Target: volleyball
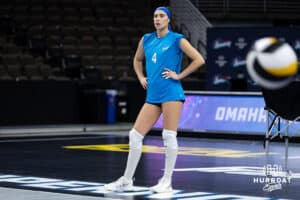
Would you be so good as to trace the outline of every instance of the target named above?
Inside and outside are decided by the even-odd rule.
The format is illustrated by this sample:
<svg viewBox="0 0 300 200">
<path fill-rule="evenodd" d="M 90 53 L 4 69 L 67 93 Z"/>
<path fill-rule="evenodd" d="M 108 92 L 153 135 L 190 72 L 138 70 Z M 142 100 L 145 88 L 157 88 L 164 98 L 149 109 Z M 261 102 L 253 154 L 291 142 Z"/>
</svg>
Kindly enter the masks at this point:
<svg viewBox="0 0 300 200">
<path fill-rule="evenodd" d="M 288 85 L 294 78 L 298 71 L 298 62 L 296 53 L 293 49 L 288 43 L 281 41 L 274 37 L 264 37 L 266 38 L 261 38 L 255 41 L 252 47 L 248 53 L 246 59 L 246 64 L 248 73 L 251 78 L 259 85 L 264 88 L 269 89 L 279 89 Z"/>
</svg>

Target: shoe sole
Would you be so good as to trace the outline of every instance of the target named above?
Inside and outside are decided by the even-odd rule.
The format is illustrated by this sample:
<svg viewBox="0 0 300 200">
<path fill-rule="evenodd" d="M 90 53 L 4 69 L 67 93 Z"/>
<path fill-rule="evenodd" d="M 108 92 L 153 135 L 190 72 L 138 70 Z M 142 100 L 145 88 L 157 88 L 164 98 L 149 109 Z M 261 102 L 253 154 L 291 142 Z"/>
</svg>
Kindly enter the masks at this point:
<svg viewBox="0 0 300 200">
<path fill-rule="evenodd" d="M 134 188 L 133 187 L 127 188 L 123 190 L 112 190 L 114 189 L 104 187 L 105 190 L 113 192 L 125 192 L 134 191 Z"/>
<path fill-rule="evenodd" d="M 150 188 L 149 190 L 152 192 L 157 193 L 173 193 L 173 189 L 162 191 L 160 191 L 153 189 Z"/>
</svg>

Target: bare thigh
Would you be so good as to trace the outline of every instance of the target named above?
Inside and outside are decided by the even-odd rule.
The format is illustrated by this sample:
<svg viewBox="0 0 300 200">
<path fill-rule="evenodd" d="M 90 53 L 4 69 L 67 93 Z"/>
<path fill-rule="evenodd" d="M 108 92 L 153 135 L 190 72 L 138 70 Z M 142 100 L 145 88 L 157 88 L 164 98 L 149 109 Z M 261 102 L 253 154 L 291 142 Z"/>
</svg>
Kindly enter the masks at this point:
<svg viewBox="0 0 300 200">
<path fill-rule="evenodd" d="M 166 129 L 174 131 L 177 131 L 180 115 L 182 107 L 183 102 L 179 101 L 170 101 L 172 102 L 167 102 L 162 104 L 163 122 L 163 128 Z"/>
<path fill-rule="evenodd" d="M 160 116 L 161 112 L 161 108 L 158 106 L 146 103 L 145 103 L 140 111 L 136 120 L 133 128 L 143 135 L 146 135 L 153 126 Z"/>
</svg>

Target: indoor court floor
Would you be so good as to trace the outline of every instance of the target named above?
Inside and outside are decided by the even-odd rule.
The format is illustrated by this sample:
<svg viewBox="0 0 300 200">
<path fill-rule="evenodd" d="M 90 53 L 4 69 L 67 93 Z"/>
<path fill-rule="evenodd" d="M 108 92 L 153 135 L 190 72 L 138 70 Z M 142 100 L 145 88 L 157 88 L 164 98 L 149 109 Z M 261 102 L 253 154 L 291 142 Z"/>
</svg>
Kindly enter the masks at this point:
<svg viewBox="0 0 300 200">
<path fill-rule="evenodd" d="M 128 148 L 128 141 L 127 132 L 87 132 L 75 135 L 13 138 L 0 138 L 0 195 L 7 200 L 26 199 L 27 192 L 31 193 L 27 199 L 80 199 L 84 200 L 95 199 L 123 199 L 127 200 L 144 199 L 182 199 L 186 200 L 239 199 L 255 199 L 259 200 L 268 199 L 300 199 L 300 157 L 298 153 L 300 149 L 300 143 L 290 143 L 288 169 L 292 172 L 286 178 L 285 167 L 284 143 L 278 142 L 272 142 L 270 146 L 270 153 L 268 161 L 264 152 L 263 141 L 212 139 L 185 137 L 179 137 L 178 141 L 180 148 L 173 180 L 174 193 L 156 194 L 149 191 L 149 187 L 155 184 L 163 173 L 164 161 L 164 150 L 161 136 L 150 135 L 144 139 L 143 154 L 135 175 L 135 190 L 130 192 L 109 192 L 104 190 L 103 185 L 116 179 L 122 175 L 126 163 Z M 268 168 L 271 176 L 266 176 L 264 168 Z"/>
</svg>

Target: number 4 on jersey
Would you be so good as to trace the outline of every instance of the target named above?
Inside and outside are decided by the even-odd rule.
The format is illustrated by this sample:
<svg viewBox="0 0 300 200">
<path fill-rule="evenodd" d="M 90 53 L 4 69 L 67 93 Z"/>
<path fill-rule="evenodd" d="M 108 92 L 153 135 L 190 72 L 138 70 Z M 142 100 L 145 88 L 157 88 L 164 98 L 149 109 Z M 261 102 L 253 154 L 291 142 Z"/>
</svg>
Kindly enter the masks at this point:
<svg viewBox="0 0 300 200">
<path fill-rule="evenodd" d="M 157 54 L 155 52 L 152 57 L 152 62 L 155 63 L 156 63 L 157 59 Z"/>
</svg>

